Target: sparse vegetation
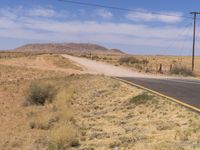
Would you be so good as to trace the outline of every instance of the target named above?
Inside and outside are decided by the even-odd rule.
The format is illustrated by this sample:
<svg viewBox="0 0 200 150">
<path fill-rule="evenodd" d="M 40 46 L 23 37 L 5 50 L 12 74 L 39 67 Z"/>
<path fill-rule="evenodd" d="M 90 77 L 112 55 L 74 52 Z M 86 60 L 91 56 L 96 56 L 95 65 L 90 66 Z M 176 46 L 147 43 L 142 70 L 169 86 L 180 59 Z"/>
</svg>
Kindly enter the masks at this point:
<svg viewBox="0 0 200 150">
<path fill-rule="evenodd" d="M 14 52 L 8 52 L 4 51 L 6 52 L 0 52 L 0 59 L 9 59 L 13 58 L 28 57 L 35 56 L 38 54 L 32 53 L 30 53 L 26 52 L 28 53 Z"/>
<path fill-rule="evenodd" d="M 127 57 L 122 57 L 119 59 L 119 63 L 122 64 L 148 64 L 149 63 L 148 60 L 144 59 L 140 60 L 133 56 L 125 56 Z"/>
<path fill-rule="evenodd" d="M 182 75 L 187 76 L 193 76 L 193 74 L 192 70 L 184 66 L 177 66 L 177 65 L 173 67 L 171 71 L 172 74 Z"/>
<path fill-rule="evenodd" d="M 130 100 L 130 103 L 137 104 L 135 105 L 143 104 L 153 99 L 153 96 L 148 94 L 147 92 L 144 92 L 134 97 Z"/>
<path fill-rule="evenodd" d="M 200 71 L 197 66 L 194 72 L 192 75 L 191 68 L 191 58 L 188 56 L 154 56 L 148 55 L 150 56 L 143 55 L 145 56 L 139 55 L 113 55 L 98 55 L 98 57 L 95 56 L 97 55 L 92 55 L 93 59 L 95 60 L 102 61 L 118 66 L 122 65 L 128 67 L 133 68 L 139 71 L 157 74 L 157 73 L 170 75 L 171 74 L 189 76 L 198 76 L 200 75 Z M 89 59 L 91 59 L 90 55 L 84 54 L 86 55 L 81 55 L 81 57 L 85 57 Z M 196 63 L 195 61 L 196 66 L 200 64 L 200 59 L 196 59 Z"/>
<path fill-rule="evenodd" d="M 79 70 L 81 70 L 81 67 L 78 66 L 72 63 L 66 58 L 64 58 L 64 57 L 60 55 L 54 55 L 56 54 L 52 55 L 48 55 L 44 58 L 46 59 L 50 62 L 51 62 L 56 66 L 58 67 L 67 69 L 68 68 Z"/>
<path fill-rule="evenodd" d="M 52 102 L 54 95 L 55 97 L 55 92 L 56 92 L 55 88 L 50 84 L 39 82 L 32 82 L 27 92 L 26 100 L 26 104 L 29 105 L 45 105 L 43 104 Z"/>
<path fill-rule="evenodd" d="M 51 139 L 51 143 L 50 141 L 48 149 L 51 150 L 62 150 L 69 149 L 69 147 L 76 147 L 80 145 L 79 140 L 77 138 L 77 132 L 78 131 L 74 130 L 74 127 L 66 126 L 62 126 L 64 127 L 60 127 L 56 129 L 52 130 Z"/>
<path fill-rule="evenodd" d="M 166 99 L 149 93 L 144 94 L 142 90 L 128 85 L 105 76 L 91 75 L 77 75 L 69 76 L 60 72 L 56 64 L 51 71 L 44 69 L 42 65 L 49 61 L 45 67 L 51 64 L 51 59 L 46 61 L 46 55 L 40 55 L 35 57 L 25 57 L 2 59 L 0 61 L 4 65 L 0 65 L 0 110 L 1 118 L 0 131 L 1 135 L 0 142 L 0 149 L 8 150 L 13 149 L 43 149 L 54 150 L 77 149 L 111 149 L 115 148 L 122 149 L 151 149 L 156 150 L 171 149 L 199 150 L 200 124 L 200 119 L 199 115 Z M 52 85 L 56 92 L 49 103 L 45 101 L 43 105 L 30 105 L 28 108 L 21 105 L 28 94 L 27 89 L 30 93 L 30 85 L 37 82 L 37 87 L 39 84 L 46 85 Z M 115 62 L 117 65 L 118 59 L 112 56 L 112 60 L 107 57 L 107 59 L 99 56 L 102 60 Z M 21 63 L 22 59 L 27 64 Z M 44 63 L 39 67 L 40 62 Z M 39 68 L 30 68 L 34 66 Z"/>
<path fill-rule="evenodd" d="M 127 64 L 133 64 L 141 62 L 136 58 L 134 57 L 123 57 L 119 59 L 119 61 L 122 65 L 124 63 Z"/>
</svg>

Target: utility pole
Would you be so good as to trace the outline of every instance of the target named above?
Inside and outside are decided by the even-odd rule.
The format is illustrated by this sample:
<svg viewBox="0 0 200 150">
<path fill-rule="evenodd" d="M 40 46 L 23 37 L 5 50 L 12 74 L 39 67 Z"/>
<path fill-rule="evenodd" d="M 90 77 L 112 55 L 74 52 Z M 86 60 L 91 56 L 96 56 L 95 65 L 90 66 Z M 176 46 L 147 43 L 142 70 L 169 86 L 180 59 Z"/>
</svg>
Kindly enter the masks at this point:
<svg viewBox="0 0 200 150">
<path fill-rule="evenodd" d="M 193 36 L 193 45 L 192 58 L 192 71 L 194 71 L 194 61 L 195 53 L 195 49 L 196 35 L 196 18 L 197 14 L 200 14 L 200 12 L 192 12 L 189 14 L 193 14 L 194 16 L 194 23 Z"/>
</svg>

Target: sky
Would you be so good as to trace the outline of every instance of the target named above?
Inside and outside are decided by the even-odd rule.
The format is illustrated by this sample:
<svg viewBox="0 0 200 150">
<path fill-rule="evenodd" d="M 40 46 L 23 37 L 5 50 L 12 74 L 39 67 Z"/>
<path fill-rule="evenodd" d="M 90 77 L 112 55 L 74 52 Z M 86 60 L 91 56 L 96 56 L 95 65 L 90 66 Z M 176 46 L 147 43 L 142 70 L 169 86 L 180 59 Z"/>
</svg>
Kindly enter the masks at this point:
<svg viewBox="0 0 200 150">
<path fill-rule="evenodd" d="M 191 55 L 192 49 L 193 16 L 189 13 L 192 11 L 200 11 L 199 0 L 166 0 L 152 0 L 148 1 L 140 0 L 83 0 L 76 0 L 76 1 L 124 8 L 133 10 L 135 11 L 124 11 L 98 7 L 94 7 L 74 4 L 63 2 L 56 0 L 1 0 L 0 9 L 0 49 L 3 50 L 12 49 L 24 44 L 33 43 L 60 43 L 67 42 L 90 43 L 99 44 L 109 48 L 117 48 L 131 54 L 142 54 L 165 55 Z M 200 19 L 197 19 L 197 35 L 196 54 L 200 55 L 200 27 Z M 159 14 L 167 14 L 169 15 L 157 15 Z M 151 13 L 156 12 L 157 14 Z"/>
</svg>

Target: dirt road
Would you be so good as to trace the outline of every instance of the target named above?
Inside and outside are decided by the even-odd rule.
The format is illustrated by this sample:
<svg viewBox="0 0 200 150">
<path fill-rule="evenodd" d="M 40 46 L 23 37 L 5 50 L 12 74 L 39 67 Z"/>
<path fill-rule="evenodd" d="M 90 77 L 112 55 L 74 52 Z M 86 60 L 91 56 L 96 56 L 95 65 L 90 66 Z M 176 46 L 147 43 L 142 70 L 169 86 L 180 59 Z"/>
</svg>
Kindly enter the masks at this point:
<svg viewBox="0 0 200 150">
<path fill-rule="evenodd" d="M 65 57 L 77 63 L 84 68 L 84 69 L 87 73 L 98 74 L 102 74 L 110 76 L 123 77 L 149 77 L 149 75 L 144 75 L 146 74 L 136 72 L 126 68 L 119 66 L 113 66 L 113 65 L 101 62 L 98 62 L 84 58 L 76 57 L 68 55 L 62 55 Z"/>
</svg>

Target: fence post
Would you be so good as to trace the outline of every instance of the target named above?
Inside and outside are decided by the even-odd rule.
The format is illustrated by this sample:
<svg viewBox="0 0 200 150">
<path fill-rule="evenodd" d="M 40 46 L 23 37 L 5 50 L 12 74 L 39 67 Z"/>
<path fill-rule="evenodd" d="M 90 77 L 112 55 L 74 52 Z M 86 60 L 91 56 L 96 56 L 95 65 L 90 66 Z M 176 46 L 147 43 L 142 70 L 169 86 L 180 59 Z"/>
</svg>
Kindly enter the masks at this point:
<svg viewBox="0 0 200 150">
<path fill-rule="evenodd" d="M 162 64 L 160 64 L 158 72 L 161 73 L 162 73 Z"/>
<path fill-rule="evenodd" d="M 170 73 L 172 70 L 172 64 L 170 64 Z"/>
</svg>

